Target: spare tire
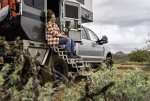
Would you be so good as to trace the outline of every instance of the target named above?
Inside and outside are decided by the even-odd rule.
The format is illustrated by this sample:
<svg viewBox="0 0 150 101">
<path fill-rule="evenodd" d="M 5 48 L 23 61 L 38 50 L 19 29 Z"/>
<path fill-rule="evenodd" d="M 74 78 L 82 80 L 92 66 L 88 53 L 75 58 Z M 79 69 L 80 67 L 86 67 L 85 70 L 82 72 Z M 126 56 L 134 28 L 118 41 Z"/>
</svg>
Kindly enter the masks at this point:
<svg viewBox="0 0 150 101">
<path fill-rule="evenodd" d="M 113 65 L 113 61 L 111 56 L 110 56 L 106 57 L 106 58 L 105 62 L 108 69 L 112 69 Z"/>
<path fill-rule="evenodd" d="M 54 81 L 60 81 L 64 83 L 67 83 L 68 81 L 68 66 L 65 60 L 63 60 L 63 58 L 59 56 L 56 56 L 56 55 L 52 57 L 52 62 L 51 66 L 53 71 L 52 71 L 54 79 Z"/>
</svg>

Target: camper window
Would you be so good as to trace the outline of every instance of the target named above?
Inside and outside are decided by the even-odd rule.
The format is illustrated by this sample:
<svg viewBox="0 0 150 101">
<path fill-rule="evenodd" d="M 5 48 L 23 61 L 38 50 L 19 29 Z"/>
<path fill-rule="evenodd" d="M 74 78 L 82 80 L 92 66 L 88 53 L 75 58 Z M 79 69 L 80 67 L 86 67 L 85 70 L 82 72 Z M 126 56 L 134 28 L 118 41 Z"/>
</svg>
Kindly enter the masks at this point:
<svg viewBox="0 0 150 101">
<path fill-rule="evenodd" d="M 66 17 L 78 19 L 78 7 L 70 5 L 67 5 L 66 3 L 65 8 L 65 15 Z"/>
</svg>

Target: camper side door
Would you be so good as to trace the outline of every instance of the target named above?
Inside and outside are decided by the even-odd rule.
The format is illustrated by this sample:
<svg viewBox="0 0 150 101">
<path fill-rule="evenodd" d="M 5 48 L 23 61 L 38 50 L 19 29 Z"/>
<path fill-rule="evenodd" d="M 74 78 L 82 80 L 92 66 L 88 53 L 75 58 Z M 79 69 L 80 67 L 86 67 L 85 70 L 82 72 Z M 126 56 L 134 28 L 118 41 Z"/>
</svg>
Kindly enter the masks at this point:
<svg viewBox="0 0 150 101">
<path fill-rule="evenodd" d="M 39 41 L 43 41 L 45 38 L 44 32 L 45 32 L 44 26 L 44 22 L 42 18 L 43 12 L 45 7 L 44 7 L 46 0 L 22 0 L 22 10 L 21 14 L 22 12 L 21 21 L 21 25 L 24 31 L 30 40 Z"/>
</svg>

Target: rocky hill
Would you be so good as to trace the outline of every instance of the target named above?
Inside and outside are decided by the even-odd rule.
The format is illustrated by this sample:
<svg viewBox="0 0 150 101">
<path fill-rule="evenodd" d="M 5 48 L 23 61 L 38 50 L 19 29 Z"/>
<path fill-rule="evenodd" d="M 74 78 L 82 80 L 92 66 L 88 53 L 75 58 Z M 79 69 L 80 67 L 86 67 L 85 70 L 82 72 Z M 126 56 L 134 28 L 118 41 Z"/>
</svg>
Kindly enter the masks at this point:
<svg viewBox="0 0 150 101">
<path fill-rule="evenodd" d="M 128 54 L 125 53 L 121 51 L 119 51 L 113 54 L 113 58 L 116 64 L 117 63 L 121 61 L 126 61 L 128 57 Z"/>
<path fill-rule="evenodd" d="M 121 51 L 116 52 L 114 55 L 116 56 L 123 57 L 121 56 L 126 56 L 127 54 Z"/>
</svg>

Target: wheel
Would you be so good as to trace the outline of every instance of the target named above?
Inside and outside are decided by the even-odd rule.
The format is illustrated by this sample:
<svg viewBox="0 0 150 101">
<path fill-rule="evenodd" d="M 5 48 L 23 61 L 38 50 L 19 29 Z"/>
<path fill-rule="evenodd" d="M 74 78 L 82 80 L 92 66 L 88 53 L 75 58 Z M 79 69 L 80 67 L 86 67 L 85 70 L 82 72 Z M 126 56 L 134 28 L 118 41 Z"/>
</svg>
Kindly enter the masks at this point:
<svg viewBox="0 0 150 101">
<path fill-rule="evenodd" d="M 112 57 L 106 57 L 105 63 L 106 63 L 107 68 L 111 69 L 113 66 L 113 62 Z"/>
<path fill-rule="evenodd" d="M 54 81 L 55 81 L 58 82 L 56 81 L 66 83 L 68 82 L 68 66 L 65 60 L 64 60 L 59 56 L 53 56 L 52 59 L 52 64 L 51 62 L 53 77 Z"/>
</svg>

